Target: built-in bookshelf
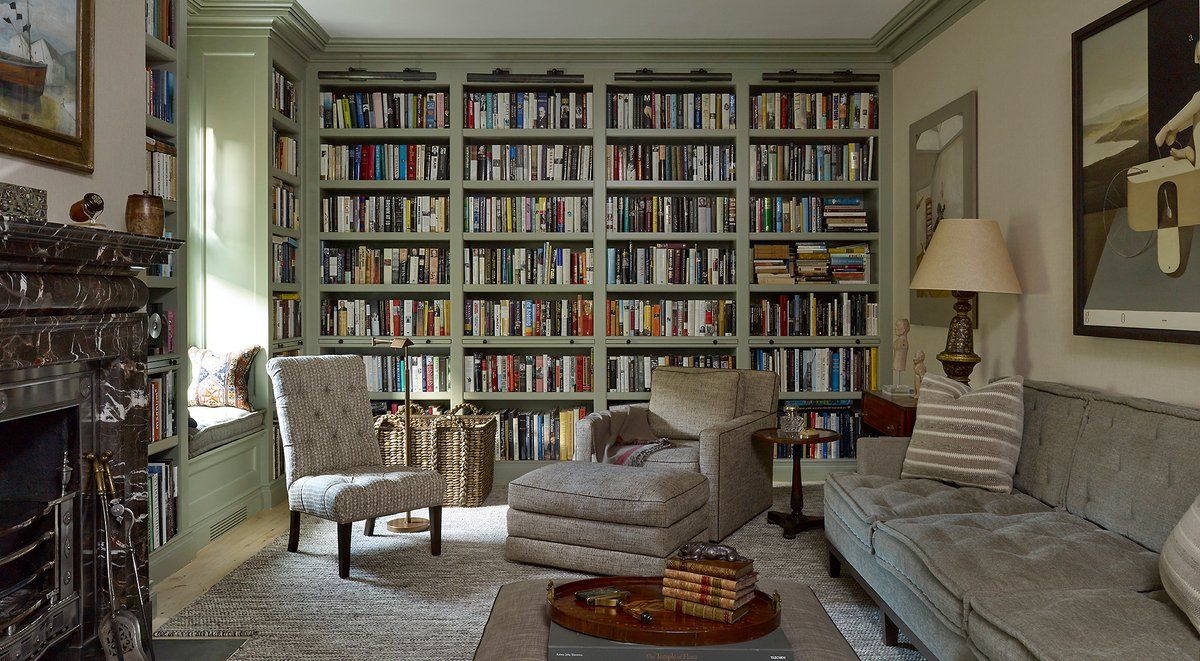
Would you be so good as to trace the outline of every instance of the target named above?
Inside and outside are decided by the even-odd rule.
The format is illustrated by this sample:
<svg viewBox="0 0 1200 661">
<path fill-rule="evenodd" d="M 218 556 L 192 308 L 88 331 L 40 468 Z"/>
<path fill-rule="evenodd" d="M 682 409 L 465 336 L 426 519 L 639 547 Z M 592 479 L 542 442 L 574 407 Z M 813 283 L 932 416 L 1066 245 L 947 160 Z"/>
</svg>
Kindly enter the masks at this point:
<svg viewBox="0 0 1200 661">
<path fill-rule="evenodd" d="M 766 82 L 761 69 L 736 67 L 727 82 L 616 82 L 613 68 L 588 67 L 581 82 L 486 82 L 462 62 L 437 66 L 434 80 L 315 78 L 329 63 L 308 66 L 309 92 L 301 106 L 321 109 L 322 117 L 304 123 L 299 154 L 307 193 L 302 214 L 320 226 L 301 246 L 299 271 L 318 285 L 302 306 L 309 351 L 365 355 L 377 410 L 397 410 L 405 378 L 413 385 L 413 398 L 424 410 L 442 410 L 466 402 L 501 416 L 497 458 L 518 463 L 571 456 L 570 421 L 595 409 L 648 399 L 649 373 L 658 364 L 778 369 L 786 382 L 780 397 L 848 431 L 854 427 L 861 390 L 884 382 L 891 349 L 879 334 L 890 322 L 890 295 L 878 276 L 891 268 L 885 240 L 891 229 L 888 173 L 884 162 L 887 72 L 867 82 Z M 411 375 L 399 368 L 398 351 L 371 341 L 393 334 L 413 337 Z M 845 464 L 853 441 L 829 455 Z"/>
<path fill-rule="evenodd" d="M 152 562 L 159 557 L 158 551 L 176 539 L 180 530 L 179 493 L 186 485 L 188 426 L 186 390 L 189 378 L 187 355 L 188 339 L 186 274 L 188 249 L 186 242 L 165 264 L 148 270 L 142 278 L 150 292 L 147 307 L 150 335 L 147 342 L 147 398 L 149 406 L 150 442 L 146 449 L 148 464 L 147 499 L 147 540 Z M 180 83 L 185 72 L 186 12 L 177 0 L 147 0 L 146 5 L 145 67 L 146 71 L 145 191 L 162 197 L 165 215 L 164 235 L 187 240 L 187 191 L 185 186 L 187 165 L 187 135 Z M 110 210 L 121 206 L 110 201 Z"/>
</svg>

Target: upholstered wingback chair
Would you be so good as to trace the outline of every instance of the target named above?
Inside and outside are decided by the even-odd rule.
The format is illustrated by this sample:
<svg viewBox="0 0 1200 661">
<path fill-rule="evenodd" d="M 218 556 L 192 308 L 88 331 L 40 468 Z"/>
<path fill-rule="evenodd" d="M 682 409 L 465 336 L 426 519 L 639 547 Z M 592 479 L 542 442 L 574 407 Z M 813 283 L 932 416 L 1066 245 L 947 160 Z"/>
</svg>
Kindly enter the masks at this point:
<svg viewBox="0 0 1200 661">
<path fill-rule="evenodd" d="M 652 372 L 650 401 L 592 413 L 576 423 L 574 460 L 609 462 L 618 436 L 629 440 L 646 435 L 671 440 L 671 447 L 650 455 L 645 465 L 700 472 L 708 478 L 710 491 L 708 536 L 711 541 L 720 541 L 771 505 L 772 457 L 770 445 L 751 443 L 753 431 L 776 427 L 779 390 L 779 375 L 770 371 L 693 368 L 661 366 Z"/>
<path fill-rule="evenodd" d="M 291 518 L 288 551 L 297 552 L 301 513 L 337 522 L 339 576 L 348 578 L 351 522 L 364 520 L 364 534 L 373 535 L 375 518 L 428 507 L 430 515 L 431 548 L 434 555 L 440 555 L 440 519 L 444 488 L 443 478 L 434 471 L 383 464 L 372 417 L 363 361 L 359 356 L 307 356 L 270 359 L 267 368 L 273 387 L 282 441 Z"/>
</svg>

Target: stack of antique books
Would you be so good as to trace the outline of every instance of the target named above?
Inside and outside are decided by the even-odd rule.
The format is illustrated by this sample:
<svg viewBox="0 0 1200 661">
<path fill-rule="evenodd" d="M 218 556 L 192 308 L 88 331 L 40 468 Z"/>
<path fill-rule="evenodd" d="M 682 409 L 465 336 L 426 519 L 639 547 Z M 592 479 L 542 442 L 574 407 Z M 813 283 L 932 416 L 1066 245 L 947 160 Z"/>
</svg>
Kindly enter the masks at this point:
<svg viewBox="0 0 1200 661">
<path fill-rule="evenodd" d="M 703 559 L 684 559 L 678 556 L 671 556 L 667 560 L 663 583 L 664 605 L 666 609 L 706 619 L 728 623 L 733 623 L 745 615 L 753 598 L 757 577 L 752 560 L 735 561 Z"/>
</svg>

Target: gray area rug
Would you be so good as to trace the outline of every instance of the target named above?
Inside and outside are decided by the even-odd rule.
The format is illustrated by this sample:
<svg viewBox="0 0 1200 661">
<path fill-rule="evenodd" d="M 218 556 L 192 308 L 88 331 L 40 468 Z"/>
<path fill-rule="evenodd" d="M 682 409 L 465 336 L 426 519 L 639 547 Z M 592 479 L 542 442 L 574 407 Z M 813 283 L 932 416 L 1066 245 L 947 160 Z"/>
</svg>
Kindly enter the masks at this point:
<svg viewBox="0 0 1200 661">
<path fill-rule="evenodd" d="M 371 539 L 361 534 L 361 524 L 354 525 L 350 580 L 336 577 L 336 530 L 334 524 L 305 516 L 297 555 L 286 552 L 286 534 L 279 537 L 156 631 L 158 637 L 249 637 L 231 660 L 291 661 L 356 658 L 470 660 L 499 586 L 510 582 L 535 578 L 558 579 L 584 576 L 560 570 L 509 563 L 502 557 L 506 530 L 506 490 L 496 488 L 482 508 L 446 508 L 443 519 L 443 556 L 430 556 L 428 534 L 401 536 L 384 532 Z M 862 659 L 921 659 L 915 651 L 882 646 L 878 610 L 852 579 L 827 577 L 823 532 L 813 530 L 786 541 L 762 514 L 725 540 L 756 561 L 756 568 L 762 576 L 809 583 L 836 624 Z M 822 508 L 820 487 L 805 488 L 806 509 L 815 514 Z M 775 509 L 787 509 L 788 491 L 775 488 Z"/>
</svg>

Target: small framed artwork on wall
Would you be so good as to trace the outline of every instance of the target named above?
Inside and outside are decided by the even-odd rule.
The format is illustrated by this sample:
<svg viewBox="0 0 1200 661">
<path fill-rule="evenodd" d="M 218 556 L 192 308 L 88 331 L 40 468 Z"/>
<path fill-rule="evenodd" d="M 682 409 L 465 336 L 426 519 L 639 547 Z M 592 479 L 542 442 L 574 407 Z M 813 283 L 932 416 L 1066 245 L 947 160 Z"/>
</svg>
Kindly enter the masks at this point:
<svg viewBox="0 0 1200 661">
<path fill-rule="evenodd" d="M 0 151 L 46 162 L 57 166 L 88 172 L 93 171 L 93 80 L 92 61 L 94 30 L 93 0 L 22 0 L 15 2 L 0 2 Z"/>
<path fill-rule="evenodd" d="M 1200 120 L 1200 0 L 1135 0 L 1073 34 L 1074 334 L 1177 342 L 1200 343 L 1200 242 L 1193 239 L 1200 220 L 1200 170 L 1197 166 L 1194 124 Z"/>
</svg>

